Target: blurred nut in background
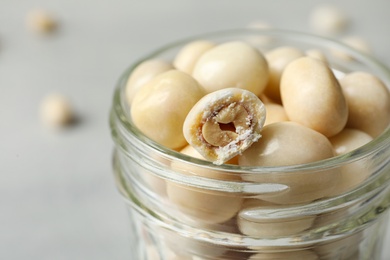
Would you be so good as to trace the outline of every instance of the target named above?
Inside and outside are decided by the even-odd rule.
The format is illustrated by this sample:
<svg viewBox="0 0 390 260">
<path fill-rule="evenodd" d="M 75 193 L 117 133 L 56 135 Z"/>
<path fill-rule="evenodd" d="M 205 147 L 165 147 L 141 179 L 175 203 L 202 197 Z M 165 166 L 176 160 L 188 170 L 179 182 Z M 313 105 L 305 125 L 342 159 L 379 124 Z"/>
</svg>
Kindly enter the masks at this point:
<svg viewBox="0 0 390 260">
<path fill-rule="evenodd" d="M 41 104 L 40 111 L 41 118 L 44 124 L 51 127 L 61 127 L 70 124 L 74 118 L 72 108 L 69 101 L 64 96 L 57 94 L 51 94 L 44 98 Z"/>
<path fill-rule="evenodd" d="M 27 27 L 32 31 L 36 33 L 44 34 L 52 32 L 56 29 L 58 25 L 56 19 L 48 12 L 44 10 L 40 9 L 34 9 L 29 12 L 26 19 Z"/>
</svg>

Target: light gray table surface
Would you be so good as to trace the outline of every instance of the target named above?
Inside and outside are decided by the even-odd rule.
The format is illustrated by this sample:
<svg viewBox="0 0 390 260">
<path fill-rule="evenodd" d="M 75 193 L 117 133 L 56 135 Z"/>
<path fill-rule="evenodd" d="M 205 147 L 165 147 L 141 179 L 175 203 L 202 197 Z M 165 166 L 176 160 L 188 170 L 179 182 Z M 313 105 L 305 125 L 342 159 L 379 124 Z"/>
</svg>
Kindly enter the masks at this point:
<svg viewBox="0 0 390 260">
<path fill-rule="evenodd" d="M 108 125 L 108 115 L 114 86 L 120 74 L 136 59 L 165 43 L 200 33 L 246 26 L 253 21 L 264 21 L 274 27 L 311 32 L 307 18 L 313 8 L 324 1 L 265 1 L 253 0 L 231 1 L 191 1 L 77 0 L 0 0 L 0 259 L 96 259 L 130 259 L 127 217 L 124 205 L 115 187 L 111 172 L 111 156 L 113 144 Z M 386 64 L 390 66 L 390 0 L 345 1 L 331 1 L 345 11 L 351 22 L 348 34 L 358 35 L 367 40 L 377 56 Z M 54 91 L 69 96 L 80 119 L 78 124 L 62 131 L 51 131 L 42 125 L 38 113 L 39 105 L 44 96 Z M 55 34 L 44 37 L 34 35 L 26 29 L 25 20 L 27 13 L 34 8 L 42 8 L 51 12 L 59 20 L 59 29 Z M 390 259 L 390 249 L 387 245 L 384 259 Z M 390 237 L 385 242 L 390 244 Z"/>
</svg>

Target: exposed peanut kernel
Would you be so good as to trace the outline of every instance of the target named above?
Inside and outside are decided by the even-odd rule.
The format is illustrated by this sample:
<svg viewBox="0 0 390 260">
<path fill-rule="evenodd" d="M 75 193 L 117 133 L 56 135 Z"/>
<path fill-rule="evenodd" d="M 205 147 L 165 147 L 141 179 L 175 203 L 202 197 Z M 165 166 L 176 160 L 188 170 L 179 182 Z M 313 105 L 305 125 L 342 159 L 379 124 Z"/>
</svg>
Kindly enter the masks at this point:
<svg viewBox="0 0 390 260">
<path fill-rule="evenodd" d="M 188 143 L 194 147 L 203 157 L 217 164 L 221 164 L 241 153 L 260 138 L 260 132 L 265 120 L 265 111 L 264 106 L 260 99 L 252 93 L 246 90 L 235 88 L 228 88 L 213 92 L 203 97 L 191 110 L 188 114 L 183 127 L 184 135 Z"/>
</svg>

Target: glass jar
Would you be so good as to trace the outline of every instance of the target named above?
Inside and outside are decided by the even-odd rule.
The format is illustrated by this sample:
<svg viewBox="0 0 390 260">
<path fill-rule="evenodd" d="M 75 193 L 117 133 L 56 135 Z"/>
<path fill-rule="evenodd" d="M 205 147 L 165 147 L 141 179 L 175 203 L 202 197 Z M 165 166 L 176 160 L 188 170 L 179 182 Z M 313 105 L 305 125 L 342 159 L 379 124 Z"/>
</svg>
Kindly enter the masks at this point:
<svg viewBox="0 0 390 260">
<path fill-rule="evenodd" d="M 264 51 L 280 46 L 294 46 L 303 50 L 316 49 L 326 55 L 329 64 L 337 78 L 351 71 L 367 71 L 379 77 L 386 85 L 390 87 L 390 71 L 376 60 L 335 41 L 317 36 L 302 33 L 279 30 L 242 29 L 201 35 L 165 46 L 133 64 L 121 77 L 115 91 L 110 118 L 113 139 L 115 143 L 113 166 L 116 183 L 128 207 L 131 239 L 131 259 L 143 260 L 182 259 L 200 260 L 229 259 L 381 259 L 385 228 L 389 221 L 390 185 L 390 133 L 389 129 L 369 143 L 349 153 L 309 164 L 280 167 L 245 167 L 226 164 L 217 166 L 210 162 L 190 157 L 155 143 L 140 132 L 131 121 L 129 107 L 124 98 L 127 79 L 134 68 L 142 61 L 155 58 L 171 61 L 176 53 L 187 43 L 199 39 L 211 40 L 217 43 L 235 40 L 246 41 Z"/>
</svg>

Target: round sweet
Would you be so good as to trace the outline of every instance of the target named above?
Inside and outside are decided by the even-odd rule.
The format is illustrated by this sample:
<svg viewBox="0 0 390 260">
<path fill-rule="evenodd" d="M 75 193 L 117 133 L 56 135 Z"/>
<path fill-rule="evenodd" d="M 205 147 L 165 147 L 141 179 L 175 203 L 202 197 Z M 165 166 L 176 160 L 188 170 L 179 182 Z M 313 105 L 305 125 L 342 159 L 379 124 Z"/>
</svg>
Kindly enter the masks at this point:
<svg viewBox="0 0 390 260">
<path fill-rule="evenodd" d="M 298 250 L 300 251 L 295 251 L 275 252 L 259 253 L 251 256 L 248 260 L 282 260 L 286 259 L 291 260 L 315 260 L 319 259 L 318 255 L 314 252 L 310 250 Z"/>
<path fill-rule="evenodd" d="M 199 59 L 195 66 L 192 74 L 195 79 L 205 88 L 208 93 L 225 88 L 239 88 L 248 90 L 259 96 L 263 91 L 268 81 L 269 76 L 267 63 L 264 57 L 257 49 L 246 43 L 238 41 L 221 44 L 205 52 Z"/>
<path fill-rule="evenodd" d="M 280 104 L 272 103 L 267 103 L 263 106 L 265 106 L 266 114 L 266 119 L 264 125 L 267 125 L 278 122 L 289 121 L 289 120 L 286 113 L 284 109 Z"/>
<path fill-rule="evenodd" d="M 317 59 L 309 57 L 303 57 L 295 60 L 288 64 L 282 75 L 280 88 L 283 105 L 287 115 L 290 120 L 301 124 L 317 131 L 328 137 L 332 136 L 340 132 L 344 127 L 348 118 L 348 109 L 346 101 L 340 86 L 332 71 L 328 67 L 325 63 Z"/>
<path fill-rule="evenodd" d="M 240 210 L 237 217 L 237 221 L 239 229 L 242 233 L 249 236 L 258 238 L 283 237 L 297 234 L 311 227 L 315 219 L 315 216 L 309 216 L 274 218 L 265 217 L 261 213 L 262 210 L 274 210 L 283 209 L 283 206 L 279 205 L 273 205 L 269 202 L 255 199 L 244 200 L 243 206 Z"/>
<path fill-rule="evenodd" d="M 139 129 L 144 134 L 156 142 L 169 148 L 176 149 L 183 147 L 187 144 L 182 131 L 184 121 L 189 111 L 195 104 L 205 93 L 202 87 L 189 75 L 180 71 L 173 70 L 162 73 L 139 89 L 134 97 L 131 107 L 131 117 L 134 123 Z"/>
<path fill-rule="evenodd" d="M 191 74 L 196 63 L 201 55 L 212 48 L 216 45 L 212 42 L 204 40 L 197 40 L 199 41 L 194 41 L 189 43 L 182 48 L 175 57 L 173 63 L 176 69 L 187 73 L 191 75 Z"/>
<path fill-rule="evenodd" d="M 334 156 L 333 147 L 327 138 L 323 135 L 311 129 L 297 123 L 288 121 L 270 124 L 264 127 L 261 133 L 262 135 L 261 139 L 245 151 L 239 157 L 239 165 L 246 166 L 286 166 L 310 163 L 329 158 Z M 339 179 L 339 170 L 332 170 L 313 172 L 297 172 L 266 174 L 259 174 L 243 175 L 242 179 L 263 183 L 275 183 L 287 185 L 291 189 L 277 194 L 263 195 L 259 195 L 259 198 L 271 202 L 281 204 L 295 204 L 309 202 L 332 193 L 335 185 Z"/>
<path fill-rule="evenodd" d="M 154 59 L 152 60 L 147 60 L 139 64 L 132 72 L 127 81 L 125 92 L 128 104 L 131 104 L 135 94 L 139 89 L 141 87 L 158 75 L 169 70 L 173 70 L 173 66 L 169 63 L 165 61 L 161 60 Z"/>
<path fill-rule="evenodd" d="M 379 135 L 389 126 L 390 120 L 390 96 L 389 91 L 384 84 L 378 77 L 366 72 L 354 72 L 349 74 L 348 74 L 340 80 L 340 83 L 345 97 L 347 101 L 349 113 L 347 124 L 348 127 L 352 128 L 359 129 L 373 137 L 377 137 Z"/>
<path fill-rule="evenodd" d="M 309 24 L 312 29 L 323 34 L 334 34 L 342 32 L 348 25 L 348 21 L 347 17 L 344 12 L 335 6 L 331 5 L 320 5 L 315 7 L 310 14 L 309 19 Z"/>
<path fill-rule="evenodd" d="M 238 211 L 241 206 L 242 198 L 236 195 L 231 195 L 227 193 L 215 191 L 209 191 L 177 184 L 167 181 L 167 193 L 169 198 L 178 208 L 182 212 L 192 219 L 201 223 L 211 224 L 223 222 L 233 217 Z M 178 160 L 171 163 L 171 167 L 175 172 L 179 172 L 185 175 L 190 175 L 222 180 L 241 180 L 240 176 L 210 169 L 198 166 L 194 164 L 184 163 Z M 179 152 L 196 158 L 203 159 L 203 157 L 191 146 L 187 146 Z"/>
<path fill-rule="evenodd" d="M 66 125 L 72 122 L 74 118 L 73 111 L 70 103 L 67 98 L 59 94 L 52 94 L 45 97 L 41 104 L 40 108 L 40 112 L 41 118 L 44 124 L 50 127 L 58 128 Z"/>
<path fill-rule="evenodd" d="M 366 161 L 357 160 L 341 166 L 341 180 L 337 183 L 337 187 L 334 193 L 335 195 L 343 193 L 352 189 L 360 184 L 369 177 L 372 172 L 372 170 L 369 165 L 367 165 Z M 352 151 L 370 142 L 373 138 L 369 135 L 362 131 L 355 129 L 346 128 L 335 136 L 329 138 L 331 143 L 334 148 L 336 155 L 341 155 Z"/>
<path fill-rule="evenodd" d="M 282 46 L 284 47 L 279 47 L 268 52 L 265 55 L 269 68 L 269 81 L 264 91 L 264 94 L 276 101 L 280 103 L 281 102 L 280 89 L 280 81 L 282 73 L 285 67 L 292 61 L 300 57 L 304 57 L 304 53 L 300 50 L 294 47 L 286 46 Z"/>
</svg>

